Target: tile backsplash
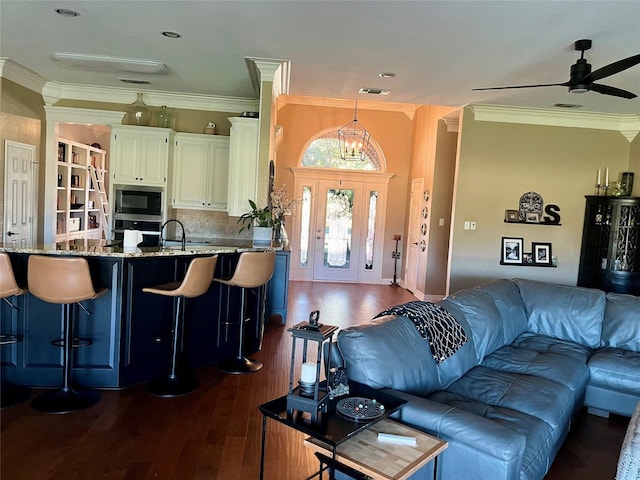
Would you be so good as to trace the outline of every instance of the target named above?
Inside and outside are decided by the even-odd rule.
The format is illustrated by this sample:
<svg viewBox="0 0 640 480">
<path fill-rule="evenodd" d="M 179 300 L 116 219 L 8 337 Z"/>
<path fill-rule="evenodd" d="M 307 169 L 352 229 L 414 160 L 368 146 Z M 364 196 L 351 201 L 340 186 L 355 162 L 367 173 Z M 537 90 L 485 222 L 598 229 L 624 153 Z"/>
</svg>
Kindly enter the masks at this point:
<svg viewBox="0 0 640 480">
<path fill-rule="evenodd" d="M 182 222 L 184 225 L 187 238 L 227 238 L 252 239 L 252 232 L 242 231 L 244 232 L 238 233 L 243 224 L 238 223 L 238 217 L 230 217 L 224 212 L 197 210 L 175 209 L 169 212 L 168 218 L 174 218 Z"/>
</svg>

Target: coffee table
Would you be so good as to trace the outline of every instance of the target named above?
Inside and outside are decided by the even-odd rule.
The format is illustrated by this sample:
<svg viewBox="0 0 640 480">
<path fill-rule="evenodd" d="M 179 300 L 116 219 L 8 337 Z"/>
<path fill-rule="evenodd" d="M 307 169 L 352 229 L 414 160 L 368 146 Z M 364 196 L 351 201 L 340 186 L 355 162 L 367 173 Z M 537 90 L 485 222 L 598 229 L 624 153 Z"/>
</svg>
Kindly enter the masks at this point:
<svg viewBox="0 0 640 480">
<path fill-rule="evenodd" d="M 410 427 L 389 419 L 383 419 L 338 446 L 335 460 L 338 464 L 336 468 L 343 471 L 356 479 L 372 478 L 376 480 L 405 480 L 421 468 L 431 461 L 437 462 L 437 456 L 448 447 L 447 442 Z M 332 460 L 329 456 L 332 452 L 320 441 L 311 437 L 304 441 L 306 446 L 314 450 L 320 461 L 320 471 L 324 470 Z M 382 441 L 377 436 L 379 432 L 416 438 L 416 445 L 412 446 Z M 438 464 L 434 463 L 434 479 Z M 347 467 L 344 471 L 341 466 Z"/>
<path fill-rule="evenodd" d="M 326 413 L 319 413 L 317 422 L 311 422 L 308 414 L 303 414 L 297 411 L 287 412 L 287 395 L 282 396 L 259 406 L 263 419 L 260 467 L 260 480 L 264 478 L 264 464 L 266 431 L 268 418 L 272 419 L 322 442 L 330 451 L 331 456 L 328 463 L 329 477 L 333 480 L 335 473 L 337 447 L 348 439 L 369 428 L 377 422 L 399 409 L 406 403 L 404 399 L 387 394 L 357 382 L 349 381 L 349 397 L 358 397 L 374 399 L 385 406 L 385 414 L 377 419 L 366 422 L 357 422 L 346 419 L 336 413 L 336 406 L 340 398 L 329 400 Z"/>
</svg>

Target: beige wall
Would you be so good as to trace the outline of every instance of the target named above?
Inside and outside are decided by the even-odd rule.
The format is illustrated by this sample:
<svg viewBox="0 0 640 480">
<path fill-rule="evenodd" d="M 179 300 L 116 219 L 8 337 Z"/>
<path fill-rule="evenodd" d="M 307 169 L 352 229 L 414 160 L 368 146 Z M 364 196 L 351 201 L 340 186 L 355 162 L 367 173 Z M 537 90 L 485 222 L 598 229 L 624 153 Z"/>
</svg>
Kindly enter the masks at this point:
<svg viewBox="0 0 640 480">
<path fill-rule="evenodd" d="M 609 167 L 611 181 L 617 180 L 622 172 L 629 168 L 630 142 L 620 133 L 615 131 L 475 121 L 471 110 L 466 107 L 462 126 L 458 168 L 459 172 L 454 199 L 454 226 L 451 265 L 451 292 L 472 286 L 489 279 L 521 277 L 576 285 L 585 201 L 584 195 L 593 195 L 597 169 Z M 500 266 L 501 236 L 524 237 L 524 252 L 531 252 L 531 242 L 552 242 L 552 255 L 557 255 L 559 268 Z M 529 190 L 542 194 L 545 204 L 557 204 L 560 208 L 561 226 L 510 224 L 504 223 L 504 209 L 517 209 L 520 196 Z M 477 221 L 477 231 L 463 230 L 464 220 Z"/>
<path fill-rule="evenodd" d="M 5 78 L 0 78 L 0 148 L 1 152 L 0 159 L 0 242 L 4 234 L 4 211 L 5 165 L 5 140 L 11 140 L 36 146 L 36 156 L 41 166 L 44 158 L 44 141 L 41 137 L 41 130 L 44 119 L 43 99 L 40 95 Z M 40 202 L 42 202 L 43 192 L 41 181 L 38 186 Z M 42 231 L 40 225 L 37 231 Z"/>
<path fill-rule="evenodd" d="M 364 109 L 359 102 L 358 109 L 358 122 L 367 129 L 384 153 L 387 166 L 387 172 L 395 174 L 389 184 L 387 207 L 382 276 L 388 278 L 393 277 L 393 260 L 390 254 L 395 248 L 395 243 L 392 238 L 394 233 L 405 232 L 405 223 L 413 143 L 413 120 L 405 112 Z M 293 191 L 294 182 L 293 175 L 288 169 L 292 167 L 297 167 L 308 141 L 322 131 L 331 127 L 338 128 L 353 119 L 353 106 L 344 107 L 309 105 L 286 103 L 280 106 L 277 115 L 277 124 L 283 126 L 283 139 L 277 150 L 276 173 L 275 185 L 286 184 L 289 192 Z"/>
<path fill-rule="evenodd" d="M 640 197 L 640 134 L 637 134 L 633 141 L 631 143 L 629 159 L 629 166 L 628 171 L 634 172 L 634 185 L 632 193 L 632 196 L 636 197 Z"/>
</svg>

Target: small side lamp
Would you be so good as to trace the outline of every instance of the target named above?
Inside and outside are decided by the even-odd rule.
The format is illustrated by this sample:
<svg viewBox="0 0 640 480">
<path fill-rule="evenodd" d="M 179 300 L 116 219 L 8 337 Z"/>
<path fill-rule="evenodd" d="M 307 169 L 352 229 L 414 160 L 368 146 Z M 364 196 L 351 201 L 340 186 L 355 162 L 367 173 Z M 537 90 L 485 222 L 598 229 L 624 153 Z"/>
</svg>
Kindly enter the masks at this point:
<svg viewBox="0 0 640 480">
<path fill-rule="evenodd" d="M 287 397 L 287 412 L 292 415 L 294 410 L 310 413 L 312 423 L 318 422 L 318 412 L 326 412 L 329 392 L 325 382 L 321 386 L 320 375 L 322 361 L 323 343 L 329 342 L 327 352 L 328 359 L 324 359 L 326 364 L 331 357 L 332 337 L 339 327 L 319 324 L 319 310 L 311 312 L 308 322 L 301 322 L 287 330 L 292 333 L 291 361 L 290 372 L 289 389 Z M 298 385 L 294 385 L 295 357 L 296 343 L 298 339 L 302 339 L 303 343 L 301 373 Z M 318 342 L 316 362 L 307 362 L 307 351 L 309 341 Z"/>
</svg>

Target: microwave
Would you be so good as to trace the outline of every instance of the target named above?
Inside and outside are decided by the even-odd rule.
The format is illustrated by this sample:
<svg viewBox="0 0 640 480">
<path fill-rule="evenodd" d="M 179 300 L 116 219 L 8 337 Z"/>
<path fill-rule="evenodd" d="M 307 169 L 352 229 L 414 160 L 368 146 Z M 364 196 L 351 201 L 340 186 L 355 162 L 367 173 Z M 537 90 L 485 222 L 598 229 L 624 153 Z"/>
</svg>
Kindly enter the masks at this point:
<svg viewBox="0 0 640 480">
<path fill-rule="evenodd" d="M 122 217 L 123 215 L 134 216 L 140 218 L 148 218 L 153 217 L 162 218 L 163 212 L 163 189 L 159 187 L 139 186 L 124 186 L 118 185 L 114 187 L 115 197 L 115 211 L 116 215 Z"/>
</svg>

